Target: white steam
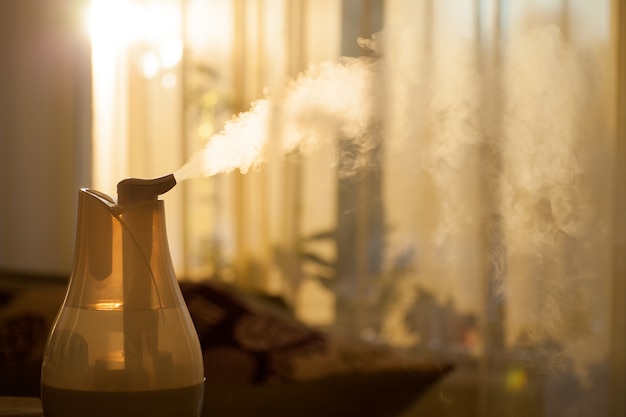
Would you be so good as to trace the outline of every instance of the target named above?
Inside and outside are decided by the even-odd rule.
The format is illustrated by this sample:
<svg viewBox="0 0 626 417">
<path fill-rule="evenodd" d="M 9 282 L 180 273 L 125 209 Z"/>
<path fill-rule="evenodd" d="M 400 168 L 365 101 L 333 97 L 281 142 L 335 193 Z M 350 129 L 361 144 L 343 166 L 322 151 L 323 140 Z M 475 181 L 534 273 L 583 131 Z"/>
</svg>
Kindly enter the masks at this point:
<svg viewBox="0 0 626 417">
<path fill-rule="evenodd" d="M 385 202 L 387 214 L 399 229 L 406 225 L 411 236 L 399 238 L 417 250 L 422 275 L 415 280 L 445 297 L 452 297 L 461 309 L 483 308 L 482 287 L 495 284 L 497 293 L 505 299 L 506 342 L 513 345 L 520 336 L 557 341 L 581 363 L 589 364 L 606 355 L 607 319 L 608 278 L 607 209 L 610 199 L 599 187 L 608 176 L 609 164 L 598 163 L 608 147 L 600 118 L 599 89 L 593 69 L 598 63 L 563 40 L 557 27 L 548 27 L 509 39 L 494 74 L 482 73 L 477 61 L 478 41 L 469 39 L 448 39 L 421 50 L 386 45 L 380 36 L 361 44 L 381 54 L 379 58 L 346 58 L 312 67 L 291 83 L 282 95 L 258 100 L 249 111 L 234 118 L 175 174 L 178 181 L 197 176 L 209 176 L 238 169 L 244 172 L 265 161 L 270 139 L 279 141 L 283 155 L 297 148 L 310 153 L 320 143 L 341 138 L 352 139 L 357 147 L 353 168 L 367 167 L 366 151 L 373 145 L 372 138 L 385 131 L 386 161 L 394 161 L 382 171 L 396 176 L 388 185 L 401 199 Z M 494 264 L 492 282 L 484 283 L 489 260 Z M 402 312 L 395 309 L 393 318 L 396 329 Z M 410 309 L 412 304 L 403 298 L 402 308 Z M 494 230 L 497 242 L 484 234 Z"/>
<path fill-rule="evenodd" d="M 607 322 L 606 300 L 610 299 L 607 275 L 602 265 L 606 260 L 610 195 L 600 192 L 603 183 L 610 177 L 610 158 L 605 158 L 608 141 L 599 119 L 601 104 L 599 97 L 600 86 L 596 79 L 590 56 L 566 43 L 556 27 L 548 27 L 513 39 L 503 67 L 503 82 L 506 87 L 503 98 L 502 137 L 499 148 L 502 165 L 499 181 L 503 239 L 506 244 L 508 270 L 503 285 L 512 314 L 508 327 L 510 340 L 523 331 L 531 338 L 559 340 L 578 361 L 590 363 L 600 360 L 607 353 Z"/>
<path fill-rule="evenodd" d="M 220 173 L 226 173 L 238 169 L 243 173 L 265 161 L 271 140 L 278 141 L 284 154 L 298 148 L 306 152 L 314 150 L 317 144 L 341 137 L 352 138 L 364 151 L 369 147 L 367 139 L 369 130 L 375 119 L 371 94 L 378 72 L 379 64 L 375 59 L 363 58 L 343 58 L 338 62 L 327 62 L 311 67 L 288 85 L 282 97 L 261 99 L 253 103 L 250 110 L 229 121 L 221 132 L 213 136 L 202 150 L 192 156 L 188 162 L 174 174 L 179 181 L 198 176 L 210 176 Z M 280 128 L 274 128 L 278 119 Z"/>
</svg>

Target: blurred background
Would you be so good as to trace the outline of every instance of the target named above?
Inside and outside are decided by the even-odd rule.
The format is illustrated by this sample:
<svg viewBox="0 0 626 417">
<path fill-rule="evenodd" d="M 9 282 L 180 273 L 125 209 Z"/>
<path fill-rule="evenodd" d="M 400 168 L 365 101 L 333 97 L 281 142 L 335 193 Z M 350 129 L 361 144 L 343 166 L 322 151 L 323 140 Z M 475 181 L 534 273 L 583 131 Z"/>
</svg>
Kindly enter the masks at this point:
<svg viewBox="0 0 626 417">
<path fill-rule="evenodd" d="M 624 65 L 626 12 L 618 0 L 419 0 L 25 0 L 0 2 L 0 271 L 56 277 L 69 277 L 74 246 L 78 188 L 88 186 L 115 196 L 115 183 L 129 176 L 149 178 L 177 171 L 237 114 L 249 110 L 253 102 L 270 95 L 278 109 L 289 82 L 310 66 L 327 61 L 341 69 L 352 56 L 364 65 L 372 98 L 366 142 L 337 132 L 314 142 L 313 148 L 278 152 L 286 112 L 274 111 L 267 135 L 270 141 L 265 162 L 244 174 L 237 170 L 186 180 L 165 196 L 169 244 L 179 280 L 219 280 L 245 290 L 281 298 L 302 322 L 352 339 L 475 365 L 470 376 L 455 376 L 454 384 L 477 390 L 472 413 L 465 414 L 446 402 L 444 387 L 438 399 L 454 415 L 498 415 L 505 403 L 511 415 L 616 416 L 626 414 L 623 388 L 626 384 L 625 165 Z M 319 92 L 322 106 L 343 98 L 341 89 L 334 94 Z M 490 402 L 492 392 L 509 401 Z M 353 165 L 364 154 L 364 167 Z"/>
</svg>

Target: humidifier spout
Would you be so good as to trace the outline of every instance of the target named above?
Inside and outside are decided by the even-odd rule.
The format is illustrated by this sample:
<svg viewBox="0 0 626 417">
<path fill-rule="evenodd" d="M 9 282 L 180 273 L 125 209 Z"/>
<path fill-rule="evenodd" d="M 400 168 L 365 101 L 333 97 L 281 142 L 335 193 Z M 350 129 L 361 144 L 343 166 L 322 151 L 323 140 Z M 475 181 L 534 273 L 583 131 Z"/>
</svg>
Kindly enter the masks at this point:
<svg viewBox="0 0 626 417">
<path fill-rule="evenodd" d="M 129 178 L 122 180 L 117 184 L 118 204 L 123 205 L 132 204 L 146 201 L 157 200 L 159 195 L 163 194 L 175 186 L 177 183 L 173 173 L 162 177 L 151 179 Z"/>
</svg>

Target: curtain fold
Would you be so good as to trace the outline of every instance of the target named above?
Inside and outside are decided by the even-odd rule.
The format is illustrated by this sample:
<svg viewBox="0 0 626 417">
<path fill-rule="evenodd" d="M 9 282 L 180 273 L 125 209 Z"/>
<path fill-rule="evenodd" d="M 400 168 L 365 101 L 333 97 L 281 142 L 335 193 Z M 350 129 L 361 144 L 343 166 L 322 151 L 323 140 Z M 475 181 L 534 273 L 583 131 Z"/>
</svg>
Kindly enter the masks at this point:
<svg viewBox="0 0 626 417">
<path fill-rule="evenodd" d="M 510 345 L 521 332 L 546 336 L 572 332 L 572 339 L 586 320 L 608 319 L 604 304 L 595 301 L 608 298 L 610 251 L 611 194 L 601 188 L 612 181 L 612 131 L 603 118 L 609 98 L 604 96 L 601 73 L 610 63 L 600 53 L 609 46 L 610 38 L 566 39 L 559 20 L 571 18 L 572 10 L 555 7 L 556 15 L 551 23 L 532 18 L 538 7 L 521 10 L 519 2 L 477 2 L 461 12 L 449 2 L 389 2 L 384 51 L 389 112 L 386 140 L 398 148 L 387 159 L 392 173 L 395 156 L 404 153 L 407 164 L 416 163 L 417 168 L 403 167 L 390 177 L 388 190 L 411 186 L 407 193 L 417 196 L 407 213 L 400 214 L 402 204 L 389 204 L 391 212 L 398 211 L 398 221 L 423 224 L 412 235 L 427 246 L 422 260 L 425 285 L 434 286 L 440 294 L 450 294 L 461 307 L 480 311 L 480 306 L 500 297 L 505 300 L 506 340 Z M 588 18 L 590 26 L 610 23 L 610 16 L 597 11 Z M 423 26 L 412 22 L 431 21 L 431 29 L 424 35 Z M 389 191 L 390 198 L 407 195 L 403 192 Z M 412 179 L 423 177 L 421 186 Z M 404 233 L 411 228 L 399 227 Z"/>
</svg>

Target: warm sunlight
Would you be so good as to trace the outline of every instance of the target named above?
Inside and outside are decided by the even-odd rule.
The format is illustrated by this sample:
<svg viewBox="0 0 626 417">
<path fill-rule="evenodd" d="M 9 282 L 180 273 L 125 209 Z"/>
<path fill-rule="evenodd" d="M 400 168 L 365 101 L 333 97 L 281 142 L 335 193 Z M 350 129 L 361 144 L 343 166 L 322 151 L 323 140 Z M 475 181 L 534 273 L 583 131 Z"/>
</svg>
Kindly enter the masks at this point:
<svg viewBox="0 0 626 417">
<path fill-rule="evenodd" d="M 113 47 L 140 41 L 152 44 L 157 44 L 164 47 L 168 55 L 165 59 L 172 59 L 172 46 L 178 51 L 181 42 L 177 37 L 180 32 L 181 26 L 180 18 L 181 14 L 179 2 L 164 1 L 158 2 L 137 3 L 127 0 L 92 0 L 91 8 L 88 13 L 87 24 L 93 41 L 99 45 L 106 45 Z"/>
<path fill-rule="evenodd" d="M 132 83 L 126 72 L 129 68 L 136 68 L 136 73 L 141 74 L 146 81 L 155 80 L 158 89 L 173 90 L 179 82 L 175 69 L 181 61 L 183 52 L 181 6 L 179 1 L 151 1 L 141 3 L 128 0 L 92 0 L 91 7 L 87 14 L 87 24 L 92 42 L 92 68 L 94 120 L 93 125 L 93 186 L 99 189 L 113 191 L 117 180 L 128 175 L 128 129 L 122 128 L 127 122 L 129 102 L 126 98 Z"/>
</svg>

